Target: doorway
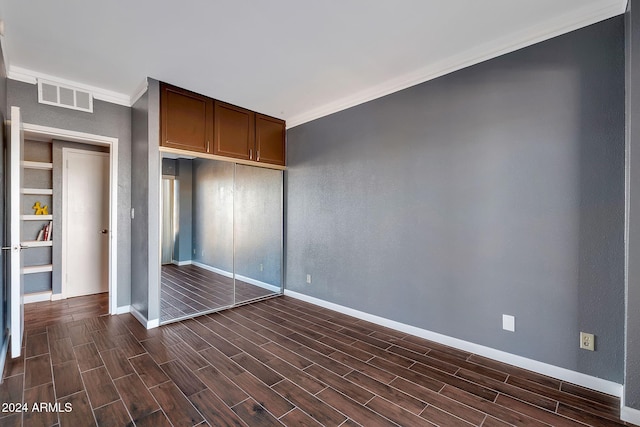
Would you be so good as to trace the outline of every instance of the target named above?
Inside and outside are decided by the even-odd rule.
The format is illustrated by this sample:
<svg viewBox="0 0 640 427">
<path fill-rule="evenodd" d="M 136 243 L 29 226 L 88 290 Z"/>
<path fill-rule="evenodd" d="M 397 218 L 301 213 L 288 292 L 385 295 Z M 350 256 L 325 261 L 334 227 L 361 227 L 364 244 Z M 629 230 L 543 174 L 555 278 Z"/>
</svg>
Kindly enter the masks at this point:
<svg viewBox="0 0 640 427">
<path fill-rule="evenodd" d="M 108 188 L 105 193 L 108 198 L 108 205 L 104 210 L 108 215 L 107 227 L 100 230 L 107 229 L 106 235 L 99 233 L 100 239 L 106 240 L 107 250 L 107 258 L 106 281 L 109 294 L 109 314 L 116 314 L 129 312 L 129 306 L 118 307 L 117 283 L 118 237 L 118 142 L 117 138 L 38 125 L 28 123 L 24 123 L 22 127 L 25 137 L 33 140 L 46 141 L 54 140 L 85 144 L 95 148 L 102 147 L 108 152 Z M 61 298 L 62 294 L 51 296 L 52 300 Z"/>
<path fill-rule="evenodd" d="M 109 153 L 63 148 L 62 153 L 63 202 L 62 211 L 63 216 L 62 227 L 62 297 L 66 298 L 108 292 L 109 288 L 108 277 L 109 256 L 108 252 L 109 202 Z"/>
</svg>

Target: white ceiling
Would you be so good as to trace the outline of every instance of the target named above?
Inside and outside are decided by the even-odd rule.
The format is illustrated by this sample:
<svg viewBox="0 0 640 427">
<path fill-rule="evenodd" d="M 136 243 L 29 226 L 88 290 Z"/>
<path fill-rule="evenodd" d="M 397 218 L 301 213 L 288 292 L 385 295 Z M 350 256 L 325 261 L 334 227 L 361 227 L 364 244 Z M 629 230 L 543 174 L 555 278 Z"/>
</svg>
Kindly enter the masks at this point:
<svg viewBox="0 0 640 427">
<path fill-rule="evenodd" d="M 0 0 L 0 17 L 5 23 L 5 35 L 2 40 L 10 77 L 46 75 L 123 94 L 124 102 L 135 95 L 147 75 L 221 100 L 288 120 L 289 127 L 339 110 L 579 27 L 622 13 L 627 0 L 269 0 L 173 0 Z"/>
</svg>

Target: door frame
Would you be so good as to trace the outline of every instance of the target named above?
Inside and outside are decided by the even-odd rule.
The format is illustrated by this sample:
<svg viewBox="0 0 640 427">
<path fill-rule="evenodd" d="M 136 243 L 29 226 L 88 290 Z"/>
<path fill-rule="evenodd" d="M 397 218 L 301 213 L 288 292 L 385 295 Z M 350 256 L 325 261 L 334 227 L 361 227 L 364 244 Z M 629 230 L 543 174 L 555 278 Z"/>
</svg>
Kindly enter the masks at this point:
<svg viewBox="0 0 640 427">
<path fill-rule="evenodd" d="M 119 313 L 117 302 L 117 263 L 118 233 L 117 220 L 118 214 L 117 210 L 118 202 L 118 138 L 99 135 L 27 123 L 23 123 L 23 129 L 25 138 L 40 140 L 44 139 L 47 140 L 56 139 L 93 145 L 104 146 L 109 148 L 109 261 L 109 313 L 113 315 Z M 64 265 L 65 260 L 61 261 Z"/>
<path fill-rule="evenodd" d="M 68 222 L 69 218 L 66 214 L 68 205 L 68 199 L 65 193 L 69 180 L 67 169 L 65 165 L 70 153 L 97 155 L 101 157 L 109 157 L 109 153 L 98 151 L 83 150 L 76 148 L 62 147 L 62 165 L 63 169 L 62 176 L 62 186 L 63 190 L 62 199 L 62 231 L 60 236 L 61 240 L 61 274 L 62 278 L 61 283 L 61 299 L 67 299 L 69 288 L 67 283 L 66 276 L 68 269 L 68 250 L 67 243 L 64 239 L 68 238 Z M 97 241 L 100 236 L 98 236 Z"/>
</svg>

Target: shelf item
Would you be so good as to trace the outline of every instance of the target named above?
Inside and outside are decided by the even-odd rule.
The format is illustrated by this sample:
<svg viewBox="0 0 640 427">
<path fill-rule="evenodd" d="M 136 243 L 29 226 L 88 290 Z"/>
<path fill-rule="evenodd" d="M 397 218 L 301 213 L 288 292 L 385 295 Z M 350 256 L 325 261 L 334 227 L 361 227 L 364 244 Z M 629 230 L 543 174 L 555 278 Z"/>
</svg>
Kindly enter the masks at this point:
<svg viewBox="0 0 640 427">
<path fill-rule="evenodd" d="M 21 219 L 25 221 L 33 221 L 48 220 L 52 220 L 54 216 L 50 215 L 23 215 L 22 214 Z"/>
<path fill-rule="evenodd" d="M 53 242 L 54 241 L 48 240 L 50 241 L 27 241 L 21 242 L 22 245 L 31 248 L 52 246 Z"/>
<path fill-rule="evenodd" d="M 48 170 L 52 170 L 53 168 L 53 163 L 42 162 L 30 161 L 23 161 L 22 164 L 23 168 L 30 169 Z"/>
<path fill-rule="evenodd" d="M 24 274 L 32 274 L 46 272 L 51 272 L 53 267 L 51 264 L 47 264 L 49 265 L 38 265 L 23 267 L 22 272 Z"/>
<path fill-rule="evenodd" d="M 21 193 L 27 195 L 53 195 L 53 189 L 49 189 L 29 188 L 22 188 Z"/>
</svg>

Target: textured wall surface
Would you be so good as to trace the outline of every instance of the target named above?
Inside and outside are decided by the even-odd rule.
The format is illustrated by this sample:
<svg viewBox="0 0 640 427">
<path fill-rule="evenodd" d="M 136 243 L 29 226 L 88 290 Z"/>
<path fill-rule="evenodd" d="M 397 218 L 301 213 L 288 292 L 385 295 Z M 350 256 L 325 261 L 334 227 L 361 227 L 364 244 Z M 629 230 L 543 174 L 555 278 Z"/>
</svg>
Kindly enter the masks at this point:
<svg viewBox="0 0 640 427">
<path fill-rule="evenodd" d="M 133 104 L 131 112 L 132 132 L 132 175 L 131 206 L 134 210 L 134 217 L 131 221 L 131 260 L 132 264 L 131 291 L 131 305 L 146 317 L 148 313 L 148 288 L 149 284 L 148 269 L 148 253 L 149 255 L 147 204 L 149 190 L 148 171 L 149 140 L 148 105 L 148 92 Z"/>
<path fill-rule="evenodd" d="M 237 164 L 236 168 L 234 198 L 235 260 L 235 273 L 277 287 L 281 287 L 282 241 L 283 216 L 282 209 L 282 171 L 273 170 Z"/>
<path fill-rule="evenodd" d="M 621 383 L 623 379 L 624 275 L 624 19 L 617 17 L 288 130 L 286 288 L 331 302 L 485 346 Z M 580 330 L 596 334 L 597 351 L 590 352 L 577 348 Z M 516 333 L 501 330 L 502 313 L 516 316 Z M 305 284 L 306 274 L 312 274 L 313 284 Z"/>
<path fill-rule="evenodd" d="M 177 159 L 178 183 L 178 200 L 179 206 L 177 238 L 177 244 L 175 248 L 175 258 L 179 261 L 188 261 L 192 259 L 192 238 L 193 234 L 192 227 L 193 208 L 192 191 L 193 183 L 192 160 L 184 159 Z"/>
<path fill-rule="evenodd" d="M 94 102 L 94 113 L 89 113 L 53 106 L 38 103 L 37 86 L 8 79 L 7 90 L 8 105 L 21 107 L 23 122 L 28 123 L 118 138 L 118 258 L 117 262 L 118 268 L 117 286 L 118 306 L 125 306 L 130 304 L 131 287 L 131 221 L 129 216 L 131 201 L 131 109 L 126 107 L 96 100 Z"/>
<path fill-rule="evenodd" d="M 625 406 L 640 410 L 640 264 L 636 261 L 640 256 L 640 2 L 633 0 L 628 3 L 628 10 L 626 14 L 626 65 L 627 99 L 626 110 L 627 126 L 628 180 L 627 185 L 628 210 L 627 296 L 626 323 L 626 345 Z"/>
<path fill-rule="evenodd" d="M 193 221 L 192 230 L 194 255 L 192 259 L 203 264 L 231 273 L 233 272 L 233 233 L 234 163 L 201 159 L 194 159 L 193 164 Z"/>
<path fill-rule="evenodd" d="M 148 321 L 159 321 L 160 313 L 160 241 L 161 175 L 161 158 L 159 150 L 160 132 L 160 96 L 159 81 L 148 78 L 148 177 L 148 208 L 148 241 L 149 247 L 148 260 L 149 270 L 148 275 L 149 279 L 148 286 Z"/>
</svg>

